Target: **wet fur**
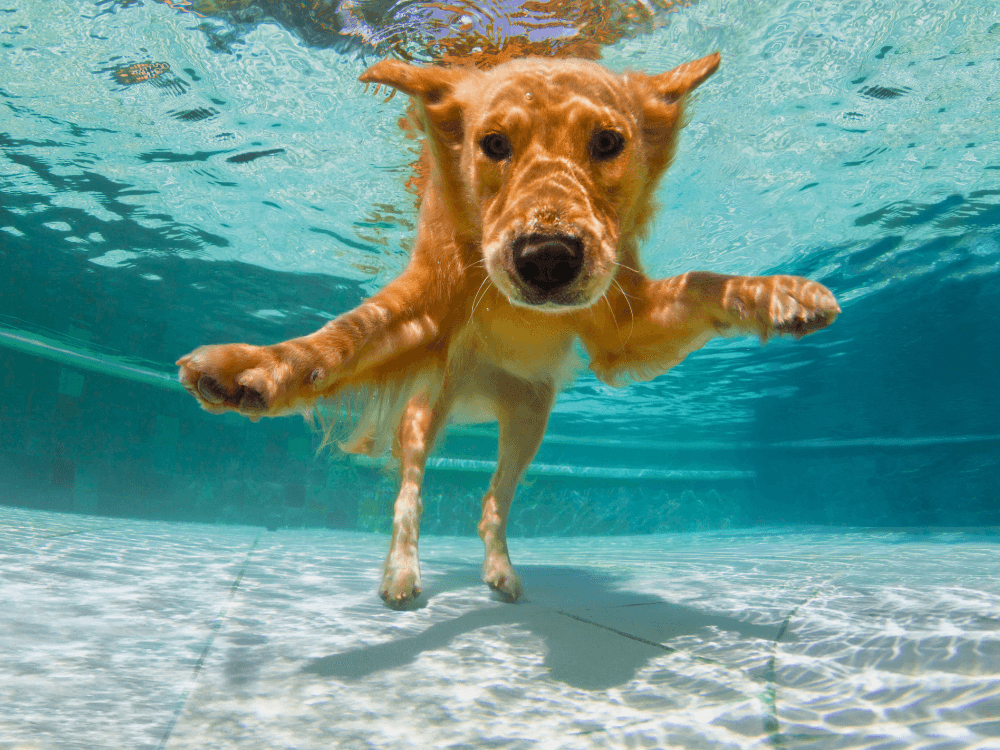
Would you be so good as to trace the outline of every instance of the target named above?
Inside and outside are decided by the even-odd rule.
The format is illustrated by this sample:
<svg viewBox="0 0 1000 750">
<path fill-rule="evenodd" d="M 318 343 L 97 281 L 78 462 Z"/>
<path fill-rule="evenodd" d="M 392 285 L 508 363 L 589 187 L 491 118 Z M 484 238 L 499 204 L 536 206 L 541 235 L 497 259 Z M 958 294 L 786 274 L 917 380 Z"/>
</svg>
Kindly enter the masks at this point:
<svg viewBox="0 0 1000 750">
<path fill-rule="evenodd" d="M 688 94 L 717 70 L 717 53 L 658 75 L 617 75 L 590 61 L 533 58 L 506 63 L 488 72 L 381 61 L 366 72 L 360 80 L 395 88 L 413 98 L 416 124 L 426 136 L 425 169 L 418 233 L 409 266 L 380 292 L 311 335 L 263 348 L 240 344 L 203 347 L 179 360 L 181 381 L 209 412 L 238 411 L 252 418 L 311 411 L 320 399 L 341 404 L 340 412 L 357 420 L 352 433 L 338 444 L 348 452 L 378 454 L 391 448 L 400 463 L 401 485 L 380 595 L 392 607 L 408 606 L 421 592 L 417 548 L 424 465 L 437 435 L 449 421 L 498 421 L 498 465 L 484 500 L 479 532 L 486 548 L 483 579 L 506 599 L 517 600 L 523 591 L 507 552 L 506 523 L 513 492 L 538 449 L 555 396 L 577 369 L 576 341 L 581 341 L 593 373 L 612 385 L 657 377 L 718 334 L 805 335 L 830 324 L 840 311 L 832 294 L 822 285 L 794 276 L 742 277 L 695 271 L 665 280 L 650 280 L 643 274 L 638 249 L 655 211 L 654 190 L 674 156 Z M 551 292 L 528 284 L 514 248 L 526 237 L 567 237 L 581 250 L 578 276 Z M 595 157 L 595 134 L 610 130 L 620 133 L 625 145 L 613 158 Z M 508 140 L 510 155 L 500 160 L 486 154 L 483 137 L 498 133 Z"/>
</svg>

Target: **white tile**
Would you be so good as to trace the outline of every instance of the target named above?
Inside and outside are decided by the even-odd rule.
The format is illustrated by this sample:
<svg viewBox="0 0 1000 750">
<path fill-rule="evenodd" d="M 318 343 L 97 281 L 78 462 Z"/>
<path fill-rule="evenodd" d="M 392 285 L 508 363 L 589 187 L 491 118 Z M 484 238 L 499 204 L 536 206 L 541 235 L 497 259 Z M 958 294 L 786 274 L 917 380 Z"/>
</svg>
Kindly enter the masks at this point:
<svg viewBox="0 0 1000 750">
<path fill-rule="evenodd" d="M 426 537 L 422 540 L 424 598 L 412 612 L 384 609 L 376 594 L 388 537 L 354 532 L 278 531 L 96 519 L 0 509 L 3 578 L 0 582 L 0 747 L 107 747 L 109 736 L 122 746 L 175 748 L 620 748 L 989 747 L 1000 733 L 1000 545 L 989 538 L 775 530 L 624 538 L 514 539 L 510 548 L 526 588 L 525 601 L 513 606 L 498 601 L 479 580 L 481 546 L 477 539 Z"/>
<path fill-rule="evenodd" d="M 0 747 L 156 747 L 193 674 L 238 571 L 258 531 L 250 529 L 215 529 L 0 509 Z"/>
</svg>

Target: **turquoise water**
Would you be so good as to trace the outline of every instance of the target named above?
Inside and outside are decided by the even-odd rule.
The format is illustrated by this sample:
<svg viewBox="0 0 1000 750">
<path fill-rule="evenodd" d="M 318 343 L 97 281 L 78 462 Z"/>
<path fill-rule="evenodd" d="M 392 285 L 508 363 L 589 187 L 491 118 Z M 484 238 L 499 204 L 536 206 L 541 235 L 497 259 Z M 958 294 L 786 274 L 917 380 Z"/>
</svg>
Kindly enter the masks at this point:
<svg viewBox="0 0 1000 750">
<path fill-rule="evenodd" d="M 355 78 L 385 54 L 434 61 L 452 50 L 595 40 L 606 66 L 659 71 L 718 49 L 724 66 L 698 93 L 677 159 L 658 196 L 663 207 L 643 256 L 650 272 L 797 273 L 822 281 L 840 297 L 844 312 L 833 327 L 802 341 L 717 340 L 653 382 L 613 390 L 585 373 L 559 398 L 542 451 L 512 513 L 512 534 L 526 536 L 639 533 L 791 523 L 873 526 L 976 527 L 1000 525 L 1000 388 L 1000 336 L 994 323 L 1000 284 L 1000 11 L 994 2 L 727 2 L 607 4 L 604 22 L 565 7 L 364 2 L 324 4 L 8 1 L 0 18 L 0 504 L 101 515 L 385 531 L 395 480 L 376 466 L 313 453 L 317 437 L 297 418 L 257 424 L 203 414 L 174 381 L 172 361 L 201 343 L 236 341 L 269 343 L 309 332 L 379 288 L 403 268 L 415 231 L 415 198 L 406 188 L 418 147 L 396 127 L 406 102 L 367 93 Z M 489 426 L 454 431 L 441 443 L 428 483 L 424 527 L 428 533 L 471 534 L 495 450 L 495 434 Z"/>
<path fill-rule="evenodd" d="M 375 748 L 913 750 L 988 750 L 1000 746 L 1000 332 L 1000 7 L 995 0 L 561 3 L 334 0 L 0 0 L 0 750 Z M 377 596 L 397 480 L 390 466 L 316 450 L 320 438 L 301 418 L 250 421 L 204 414 L 177 382 L 173 361 L 199 344 L 238 341 L 265 344 L 308 333 L 372 293 L 403 268 L 415 231 L 415 198 L 408 188 L 418 147 L 397 128 L 406 103 L 364 91 L 356 76 L 386 55 L 429 62 L 518 52 L 595 53 L 610 68 L 660 71 L 719 49 L 723 67 L 698 92 L 643 260 L 659 276 L 690 270 L 804 274 L 832 288 L 844 310 L 833 326 L 801 341 L 716 340 L 661 378 L 615 391 L 584 372 L 558 399 L 547 437 L 510 513 L 510 552 L 526 591 L 516 606 L 502 601 L 480 582 L 481 546 L 474 529 L 497 449 L 494 426 L 456 427 L 438 444 L 423 491 L 422 594 L 409 611 L 388 611 Z"/>
</svg>

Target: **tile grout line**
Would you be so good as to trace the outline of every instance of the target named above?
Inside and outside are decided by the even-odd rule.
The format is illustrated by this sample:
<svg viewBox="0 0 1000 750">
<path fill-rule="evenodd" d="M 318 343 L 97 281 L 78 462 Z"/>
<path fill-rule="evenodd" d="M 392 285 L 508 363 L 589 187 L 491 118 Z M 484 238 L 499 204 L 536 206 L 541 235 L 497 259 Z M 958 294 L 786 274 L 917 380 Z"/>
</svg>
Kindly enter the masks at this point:
<svg viewBox="0 0 1000 750">
<path fill-rule="evenodd" d="M 776 676 L 775 672 L 778 646 L 792 619 L 801 608 L 805 606 L 815 598 L 824 587 L 830 584 L 841 576 L 836 576 L 819 585 L 802 601 L 789 611 L 777 633 L 771 647 L 771 655 L 764 673 L 764 678 L 767 683 L 762 700 L 768 710 L 768 714 L 764 721 L 764 728 L 767 733 L 770 744 L 774 747 L 779 749 L 785 747 L 785 739 L 781 734 L 777 713 L 776 697 L 777 695 Z"/>
<path fill-rule="evenodd" d="M 208 639 L 202 652 L 193 669 L 187 689 L 183 692 L 173 715 L 158 746 L 158 750 L 164 750 L 186 704 L 187 699 L 192 693 L 200 671 L 226 616 L 249 564 L 252 555 L 255 550 L 260 538 L 260 533 L 258 533 L 246 555 L 244 562 L 230 589 L 229 596 L 213 622 Z"/>
<path fill-rule="evenodd" d="M 820 584 L 802 601 L 790 610 L 784 619 L 772 643 L 771 656 L 763 676 L 766 686 L 762 700 L 768 712 L 764 719 L 764 729 L 772 746 L 779 749 L 785 747 L 777 718 L 775 672 L 778 644 L 797 612 L 815 598 L 824 587 L 841 576 L 837 576 Z M 698 661 L 742 673 L 751 679 L 755 679 L 743 669 L 735 668 L 713 659 L 692 654 L 682 649 L 678 649 L 640 637 L 594 621 L 557 609 L 550 609 L 555 613 L 614 633 L 620 636 L 658 648 L 668 653 L 681 654 Z M 645 602 L 624 607 L 643 606 Z"/>
<path fill-rule="evenodd" d="M 691 653 L 682 649 L 677 649 L 658 642 L 652 641 L 585 618 L 557 609 L 551 609 L 550 611 L 568 618 L 612 632 L 622 637 L 642 643 L 662 650 L 667 653 L 683 655 L 693 660 L 719 667 L 732 671 L 737 671 L 745 674 L 744 670 L 736 668 L 716 660 Z M 637 605 L 624 605 L 628 606 L 639 606 Z"/>
<path fill-rule="evenodd" d="M 90 529 L 74 531 L 62 532 L 40 536 L 35 538 L 42 539 L 51 539 L 64 537 L 72 535 L 84 534 L 91 533 L 96 530 L 105 530 L 112 527 L 108 526 L 109 527 L 101 527 L 97 529 Z"/>
<path fill-rule="evenodd" d="M 591 620 L 557 609 L 552 609 L 551 611 L 568 618 L 612 632 L 620 636 L 654 647 L 658 648 L 668 653 L 678 653 L 678 650 L 660 643 L 643 638 Z"/>
</svg>

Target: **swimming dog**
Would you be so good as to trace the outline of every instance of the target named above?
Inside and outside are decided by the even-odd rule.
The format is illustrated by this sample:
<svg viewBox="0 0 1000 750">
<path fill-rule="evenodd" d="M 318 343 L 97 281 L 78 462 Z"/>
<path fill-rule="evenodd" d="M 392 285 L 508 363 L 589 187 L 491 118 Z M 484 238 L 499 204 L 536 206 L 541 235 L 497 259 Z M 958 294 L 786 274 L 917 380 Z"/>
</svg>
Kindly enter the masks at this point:
<svg viewBox="0 0 1000 750">
<path fill-rule="evenodd" d="M 656 186 L 674 157 L 688 95 L 716 71 L 721 57 L 716 53 L 660 74 L 614 73 L 591 61 L 543 58 L 514 59 L 487 71 L 380 61 L 359 78 L 410 95 L 415 123 L 424 135 L 423 165 L 431 174 L 423 188 L 416 241 L 407 268 L 379 292 L 312 334 L 269 346 L 234 344 L 201 347 L 178 361 L 181 382 L 210 413 L 234 410 L 253 419 L 311 410 L 318 400 L 354 397 L 361 410 L 351 436 L 339 445 L 348 452 L 375 454 L 391 449 L 400 462 L 401 481 L 380 595 L 390 607 L 408 606 L 421 592 L 417 550 L 423 474 L 436 437 L 449 420 L 498 421 L 498 463 L 483 501 L 478 530 L 485 547 L 483 580 L 506 600 L 517 601 L 523 588 L 507 554 L 506 523 L 514 491 L 540 445 L 556 395 L 578 368 L 577 341 L 597 378 L 612 385 L 657 377 L 718 334 L 805 335 L 829 325 L 841 311 L 832 293 L 820 284 L 797 276 L 746 277 L 694 271 L 658 281 L 644 275 L 638 249 L 654 215 Z"/>
</svg>

